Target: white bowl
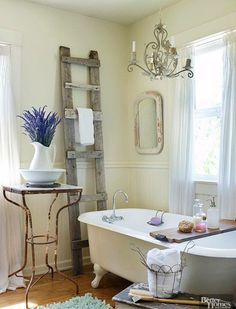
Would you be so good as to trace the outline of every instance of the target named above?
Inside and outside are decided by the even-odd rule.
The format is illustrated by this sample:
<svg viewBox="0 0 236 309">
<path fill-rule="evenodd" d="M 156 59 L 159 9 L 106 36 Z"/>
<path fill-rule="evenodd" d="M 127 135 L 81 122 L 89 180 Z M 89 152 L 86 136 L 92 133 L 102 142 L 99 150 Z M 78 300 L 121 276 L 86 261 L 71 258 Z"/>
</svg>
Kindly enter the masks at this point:
<svg viewBox="0 0 236 309">
<path fill-rule="evenodd" d="M 51 184 L 55 183 L 65 171 L 65 169 L 56 169 L 40 170 L 20 169 L 20 172 L 22 176 L 27 182 L 27 183 L 34 184 Z"/>
</svg>

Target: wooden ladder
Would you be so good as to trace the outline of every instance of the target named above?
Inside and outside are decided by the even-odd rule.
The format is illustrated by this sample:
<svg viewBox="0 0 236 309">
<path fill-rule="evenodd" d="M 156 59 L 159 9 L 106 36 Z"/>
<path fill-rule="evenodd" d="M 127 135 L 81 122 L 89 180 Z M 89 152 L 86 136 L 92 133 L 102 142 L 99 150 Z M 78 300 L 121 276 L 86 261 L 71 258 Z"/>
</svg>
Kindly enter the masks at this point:
<svg viewBox="0 0 236 309">
<path fill-rule="evenodd" d="M 62 101 L 65 115 L 64 124 L 65 160 L 67 180 L 67 184 L 78 185 L 76 161 L 78 159 L 95 159 L 96 194 L 90 195 L 82 195 L 80 202 L 86 202 L 97 201 L 97 210 L 103 210 L 107 208 L 107 196 L 105 188 L 104 152 L 103 147 L 102 120 L 99 72 L 100 63 L 97 51 L 90 51 L 88 59 L 83 58 L 71 57 L 70 52 L 70 48 L 62 46 L 59 48 L 60 54 L 61 76 Z M 72 89 L 81 89 L 89 92 L 90 107 L 93 111 L 94 125 L 94 151 L 76 151 L 74 120 L 77 118 L 77 114 L 73 105 Z M 69 219 L 71 243 L 73 272 L 76 274 L 80 274 L 83 269 L 82 256 L 82 248 L 88 247 L 88 240 L 81 240 L 81 230 L 78 218 L 80 213 L 78 204 L 69 208 Z M 89 84 L 76 84 L 72 82 L 71 69 L 71 64 L 76 65 L 85 66 L 88 68 Z M 68 195 L 68 200 L 72 201 L 77 197 Z"/>
</svg>

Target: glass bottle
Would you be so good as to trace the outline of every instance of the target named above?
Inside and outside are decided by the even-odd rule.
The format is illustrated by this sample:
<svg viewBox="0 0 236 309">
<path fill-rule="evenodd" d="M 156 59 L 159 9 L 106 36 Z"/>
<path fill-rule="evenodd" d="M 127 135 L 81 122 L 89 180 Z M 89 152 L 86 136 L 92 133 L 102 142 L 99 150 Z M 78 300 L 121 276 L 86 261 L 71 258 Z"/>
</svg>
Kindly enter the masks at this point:
<svg viewBox="0 0 236 309">
<path fill-rule="evenodd" d="M 201 222 L 200 223 L 196 225 L 195 230 L 196 232 L 201 233 L 205 233 L 207 228 L 206 219 L 206 214 L 203 209 L 203 204 L 200 204 L 199 207 L 199 211 L 198 216 L 201 218 Z"/>
<path fill-rule="evenodd" d="M 201 223 L 202 219 L 201 214 L 200 216 L 201 211 L 201 207 L 200 200 L 198 199 L 194 199 L 193 208 L 193 218 L 194 230 L 196 226 L 196 225 L 200 223 Z"/>
<path fill-rule="evenodd" d="M 212 197 L 212 199 L 210 199 L 210 206 L 207 211 L 207 225 L 209 229 L 218 229 L 219 227 L 219 210 L 216 206 L 215 199 L 215 197 Z"/>
</svg>

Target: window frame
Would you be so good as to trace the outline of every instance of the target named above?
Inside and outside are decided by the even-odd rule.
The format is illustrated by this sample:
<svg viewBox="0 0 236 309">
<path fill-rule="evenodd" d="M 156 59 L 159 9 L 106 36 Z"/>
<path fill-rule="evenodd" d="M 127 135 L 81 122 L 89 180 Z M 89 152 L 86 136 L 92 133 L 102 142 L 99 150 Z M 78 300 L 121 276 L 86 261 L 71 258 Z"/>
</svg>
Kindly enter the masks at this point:
<svg viewBox="0 0 236 309">
<path fill-rule="evenodd" d="M 196 104 L 196 99 L 195 102 L 193 112 L 193 120 L 195 124 L 196 119 L 202 119 L 211 117 L 215 117 L 220 119 L 221 121 L 222 117 L 222 105 L 218 104 L 213 107 L 208 107 L 202 108 L 202 107 L 197 109 Z M 218 173 L 217 175 L 213 175 L 197 174 L 196 171 L 194 164 L 193 165 L 193 176 L 194 182 L 201 182 L 208 183 L 206 182 L 213 183 L 217 183 L 218 181 Z M 218 42 L 211 42 L 203 43 L 204 47 L 200 45 L 199 53 L 199 56 L 205 52 L 203 51 L 209 52 L 209 50 L 214 50 L 222 47 L 219 40 Z M 193 132 L 193 147 L 195 147 L 194 129 Z M 193 162 L 195 161 L 194 152 L 193 153 Z M 209 43 L 209 48 L 207 47 L 208 43 Z M 196 98 L 196 92 L 195 94 L 195 100 Z M 196 53 L 195 56 L 197 57 Z M 220 129 L 221 131 L 221 126 Z"/>
</svg>

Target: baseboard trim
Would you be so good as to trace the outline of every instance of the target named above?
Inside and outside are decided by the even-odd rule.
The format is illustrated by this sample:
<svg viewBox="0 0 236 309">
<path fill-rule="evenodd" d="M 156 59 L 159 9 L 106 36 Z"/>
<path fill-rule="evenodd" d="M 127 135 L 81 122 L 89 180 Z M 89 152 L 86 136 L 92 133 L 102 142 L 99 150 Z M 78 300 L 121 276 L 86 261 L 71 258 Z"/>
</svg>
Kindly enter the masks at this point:
<svg viewBox="0 0 236 309">
<path fill-rule="evenodd" d="M 72 260 L 70 259 L 68 260 L 60 261 L 58 262 L 58 266 L 59 270 L 63 271 L 72 269 Z M 43 264 L 39 265 L 36 265 L 36 275 L 39 275 L 44 273 L 49 269 Z M 91 256 L 86 256 L 84 257 L 83 258 L 83 265 L 87 265 L 91 264 L 90 257 Z M 31 267 L 29 266 L 27 266 L 24 270 L 23 272 L 26 277 L 31 275 Z M 50 264 L 53 266 L 53 263 Z"/>
<path fill-rule="evenodd" d="M 105 169 L 167 169 L 169 168 L 168 163 L 169 162 L 149 162 L 121 161 L 114 162 L 112 161 L 110 162 L 105 162 Z M 88 162 L 78 162 L 77 164 L 77 168 L 80 169 L 92 169 L 96 166 L 92 163 Z"/>
<path fill-rule="evenodd" d="M 104 164 L 106 169 L 115 169 L 119 168 L 128 169 L 166 169 L 170 168 L 167 161 L 157 162 L 150 162 L 144 161 L 146 162 L 136 161 L 108 161 Z M 91 162 L 77 162 L 77 169 L 93 169 L 95 168 L 95 164 Z M 55 166 L 57 168 L 64 168 L 63 163 L 56 163 Z M 28 164 L 22 161 L 21 166 L 23 168 L 27 168 Z"/>
</svg>

